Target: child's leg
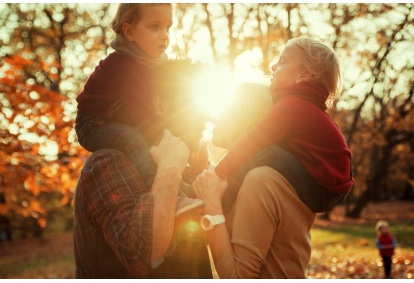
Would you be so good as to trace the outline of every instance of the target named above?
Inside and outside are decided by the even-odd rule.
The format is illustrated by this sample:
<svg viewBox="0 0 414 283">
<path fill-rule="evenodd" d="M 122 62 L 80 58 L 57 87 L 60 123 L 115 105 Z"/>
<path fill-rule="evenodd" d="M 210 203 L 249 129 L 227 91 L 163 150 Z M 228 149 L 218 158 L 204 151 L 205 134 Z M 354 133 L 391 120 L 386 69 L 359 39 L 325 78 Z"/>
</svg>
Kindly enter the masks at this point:
<svg viewBox="0 0 414 283">
<path fill-rule="evenodd" d="M 156 167 L 149 152 L 149 147 L 146 141 L 136 128 L 126 124 L 113 122 L 108 122 L 101 120 L 91 118 L 81 112 L 77 117 L 75 129 L 77 133 L 80 144 L 88 150 L 91 151 L 95 151 L 104 148 L 110 148 L 122 151 L 127 155 L 139 172 L 148 188 L 151 188 L 155 175 Z"/>
<path fill-rule="evenodd" d="M 92 117 L 78 110 L 75 122 L 75 129 L 78 141 L 82 147 L 91 152 L 95 151 L 97 150 L 95 144 L 93 135 L 91 134 L 95 129 L 99 125 L 103 123 L 103 120 Z"/>
<path fill-rule="evenodd" d="M 325 189 L 321 188 L 307 172 L 296 158 L 291 154 L 285 150 L 277 146 L 269 146 L 261 151 L 250 161 L 229 178 L 229 186 L 223 198 L 223 206 L 225 209 L 229 209 L 237 196 L 240 187 L 246 174 L 253 168 L 261 166 L 268 166 L 280 172 L 289 182 L 295 189 L 302 201 L 314 212 L 324 212 L 331 209 L 345 198 L 345 194 L 337 194 L 331 193 Z"/>
<path fill-rule="evenodd" d="M 383 256 L 382 255 L 384 268 L 385 278 L 391 278 L 391 267 L 392 261 L 391 256 Z"/>
</svg>

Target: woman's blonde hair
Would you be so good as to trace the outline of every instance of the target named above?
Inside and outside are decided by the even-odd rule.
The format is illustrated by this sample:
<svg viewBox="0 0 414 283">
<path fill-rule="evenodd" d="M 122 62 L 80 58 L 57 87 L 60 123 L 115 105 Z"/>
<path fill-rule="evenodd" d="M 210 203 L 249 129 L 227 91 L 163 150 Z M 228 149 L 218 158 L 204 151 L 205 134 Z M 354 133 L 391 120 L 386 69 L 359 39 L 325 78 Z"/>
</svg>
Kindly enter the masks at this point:
<svg viewBox="0 0 414 283">
<path fill-rule="evenodd" d="M 116 34 L 123 36 L 122 27 L 123 23 L 135 24 L 140 20 L 145 9 L 151 6 L 160 5 L 173 5 L 170 3 L 121 3 L 118 7 L 116 14 L 111 23 L 111 27 Z"/>
<path fill-rule="evenodd" d="M 338 58 L 334 50 L 328 46 L 314 39 L 308 38 L 296 38 L 288 41 L 286 45 L 295 45 L 301 48 L 304 52 L 303 61 L 303 65 L 306 71 L 310 73 L 314 82 L 321 84 L 330 92 L 327 100 L 327 107 L 331 106 L 334 101 L 342 90 L 342 77 Z"/>
</svg>

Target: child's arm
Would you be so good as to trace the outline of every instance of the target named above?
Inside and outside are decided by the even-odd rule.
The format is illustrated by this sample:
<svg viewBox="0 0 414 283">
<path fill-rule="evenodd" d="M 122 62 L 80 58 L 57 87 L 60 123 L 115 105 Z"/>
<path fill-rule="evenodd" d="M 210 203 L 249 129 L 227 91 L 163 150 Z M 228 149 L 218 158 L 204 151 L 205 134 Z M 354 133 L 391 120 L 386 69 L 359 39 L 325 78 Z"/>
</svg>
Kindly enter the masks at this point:
<svg viewBox="0 0 414 283">
<path fill-rule="evenodd" d="M 215 171 L 220 178 L 225 179 L 262 149 L 270 145 L 276 143 L 289 133 L 290 123 L 289 115 L 286 110 L 288 108 L 280 103 L 273 107 L 270 111 L 248 134 L 235 144 L 217 165 Z"/>
<path fill-rule="evenodd" d="M 376 240 L 376 247 L 381 250 L 382 249 L 384 249 L 384 247 L 380 242 L 378 238 Z"/>
<path fill-rule="evenodd" d="M 396 242 L 395 238 L 393 238 L 393 242 L 392 243 L 388 245 L 384 245 L 380 243 L 379 239 L 376 240 L 376 247 L 381 250 L 384 249 L 395 248 L 396 246 Z"/>
</svg>

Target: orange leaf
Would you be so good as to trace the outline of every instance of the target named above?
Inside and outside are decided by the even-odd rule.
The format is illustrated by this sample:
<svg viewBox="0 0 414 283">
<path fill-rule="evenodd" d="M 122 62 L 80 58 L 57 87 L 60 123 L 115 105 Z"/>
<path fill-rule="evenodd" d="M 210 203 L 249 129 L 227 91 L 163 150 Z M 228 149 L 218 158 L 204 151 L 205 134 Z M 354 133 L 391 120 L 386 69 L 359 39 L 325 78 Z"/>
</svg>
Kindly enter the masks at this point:
<svg viewBox="0 0 414 283">
<path fill-rule="evenodd" d="M 9 163 L 10 161 L 10 157 L 6 152 L 2 151 L 0 151 L 0 165 L 5 165 Z"/>
<path fill-rule="evenodd" d="M 41 169 L 41 173 L 45 175 L 46 177 L 50 178 L 55 177 L 58 172 L 53 166 L 46 166 Z"/>
<path fill-rule="evenodd" d="M 63 195 L 65 196 L 61 199 L 60 204 L 62 206 L 66 205 L 69 201 L 69 197 L 67 195 Z"/>
<path fill-rule="evenodd" d="M 46 211 L 43 209 L 39 201 L 36 200 L 32 200 L 30 203 L 30 209 L 32 209 L 32 210 L 42 214 L 45 214 Z"/>
<path fill-rule="evenodd" d="M 41 228 L 45 228 L 47 225 L 47 220 L 44 218 L 39 218 L 37 222 Z"/>
</svg>

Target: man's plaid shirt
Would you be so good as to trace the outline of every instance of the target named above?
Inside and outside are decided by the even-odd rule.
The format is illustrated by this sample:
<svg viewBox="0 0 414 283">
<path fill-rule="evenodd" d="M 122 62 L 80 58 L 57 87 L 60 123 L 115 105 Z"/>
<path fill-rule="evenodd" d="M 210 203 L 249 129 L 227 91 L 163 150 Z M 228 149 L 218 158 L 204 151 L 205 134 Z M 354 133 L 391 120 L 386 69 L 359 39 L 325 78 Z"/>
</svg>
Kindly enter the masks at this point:
<svg viewBox="0 0 414 283">
<path fill-rule="evenodd" d="M 127 157 L 121 152 L 109 149 L 103 149 L 92 154 L 86 162 L 82 170 L 75 194 L 75 216 L 74 235 L 76 270 L 76 278 L 140 278 L 147 277 L 151 269 L 151 255 L 153 198 L 137 171 Z"/>
</svg>

